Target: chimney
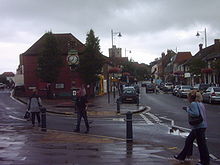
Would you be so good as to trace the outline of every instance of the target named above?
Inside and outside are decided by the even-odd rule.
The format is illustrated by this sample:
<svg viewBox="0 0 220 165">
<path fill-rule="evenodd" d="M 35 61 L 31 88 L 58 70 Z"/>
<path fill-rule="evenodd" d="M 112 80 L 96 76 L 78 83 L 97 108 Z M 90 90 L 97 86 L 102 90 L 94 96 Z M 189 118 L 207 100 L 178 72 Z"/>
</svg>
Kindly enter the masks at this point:
<svg viewBox="0 0 220 165">
<path fill-rule="evenodd" d="M 200 52 L 203 48 L 203 44 L 199 44 L 199 50 Z"/>
<path fill-rule="evenodd" d="M 220 39 L 215 39 L 214 42 L 214 44 L 220 44 Z"/>
</svg>

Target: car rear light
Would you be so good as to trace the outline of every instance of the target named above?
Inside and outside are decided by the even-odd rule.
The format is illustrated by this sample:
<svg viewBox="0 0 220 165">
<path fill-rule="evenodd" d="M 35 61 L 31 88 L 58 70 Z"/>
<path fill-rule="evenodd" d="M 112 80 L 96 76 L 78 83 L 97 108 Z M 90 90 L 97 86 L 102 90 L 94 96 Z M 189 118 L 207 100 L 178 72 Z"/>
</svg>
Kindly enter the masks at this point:
<svg viewBox="0 0 220 165">
<path fill-rule="evenodd" d="M 212 96 L 216 96 L 215 92 L 214 92 L 210 95 Z"/>
</svg>

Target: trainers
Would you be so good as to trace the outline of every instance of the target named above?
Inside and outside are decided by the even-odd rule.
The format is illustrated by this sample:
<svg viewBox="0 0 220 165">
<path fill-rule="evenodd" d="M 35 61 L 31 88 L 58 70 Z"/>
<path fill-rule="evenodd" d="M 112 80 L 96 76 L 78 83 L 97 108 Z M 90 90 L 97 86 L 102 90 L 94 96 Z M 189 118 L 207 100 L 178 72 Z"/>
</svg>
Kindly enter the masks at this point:
<svg viewBox="0 0 220 165">
<path fill-rule="evenodd" d="M 184 163 L 184 160 L 177 157 L 179 156 L 175 155 L 174 154 L 174 158 L 182 163 L 183 161 Z"/>
</svg>

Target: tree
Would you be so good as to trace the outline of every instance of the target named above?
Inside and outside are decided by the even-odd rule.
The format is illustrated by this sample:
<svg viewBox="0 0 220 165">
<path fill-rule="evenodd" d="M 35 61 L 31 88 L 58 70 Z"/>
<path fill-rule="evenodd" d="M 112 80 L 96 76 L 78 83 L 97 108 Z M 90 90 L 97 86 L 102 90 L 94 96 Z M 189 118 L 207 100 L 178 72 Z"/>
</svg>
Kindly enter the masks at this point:
<svg viewBox="0 0 220 165">
<path fill-rule="evenodd" d="M 98 74 L 100 74 L 102 69 L 103 63 L 104 65 L 104 60 L 102 55 L 100 52 L 100 47 L 99 43 L 100 41 L 98 37 L 95 37 L 94 31 L 91 29 L 87 34 L 86 42 L 85 45 L 86 47 L 84 52 L 79 56 L 79 61 L 80 59 L 79 65 L 76 71 L 79 72 L 83 79 L 86 84 L 94 84 L 98 79 Z"/>
<path fill-rule="evenodd" d="M 211 67 L 214 69 L 217 76 L 218 81 L 217 79 L 218 84 L 220 81 L 220 59 L 216 59 L 216 60 L 212 62 Z"/>
<path fill-rule="evenodd" d="M 206 67 L 206 63 L 200 59 L 194 59 L 190 62 L 189 67 L 189 72 L 194 75 L 198 75 L 201 74 L 201 69 L 205 68 Z"/>
<path fill-rule="evenodd" d="M 59 52 L 57 42 L 55 36 L 51 33 L 53 32 L 47 32 L 45 35 L 45 40 L 44 47 L 41 54 L 40 55 L 39 54 L 37 71 L 39 78 L 45 82 L 50 83 L 56 82 L 56 80 L 59 74 L 59 69 L 62 65 L 62 58 L 60 53 Z"/>
</svg>

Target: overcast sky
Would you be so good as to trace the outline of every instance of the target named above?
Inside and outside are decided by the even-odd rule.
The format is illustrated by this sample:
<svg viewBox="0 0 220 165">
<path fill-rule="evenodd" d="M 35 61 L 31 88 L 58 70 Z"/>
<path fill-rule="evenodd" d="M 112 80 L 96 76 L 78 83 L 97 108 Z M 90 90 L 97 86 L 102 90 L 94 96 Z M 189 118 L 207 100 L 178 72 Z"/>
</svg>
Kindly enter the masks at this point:
<svg viewBox="0 0 220 165">
<path fill-rule="evenodd" d="M 23 53 L 32 45 L 46 32 L 52 30 L 53 33 L 71 33 L 83 43 L 85 43 L 87 33 L 90 29 L 94 30 L 96 36 L 99 37 L 101 49 L 104 55 L 108 56 L 108 48 L 111 47 L 111 29 L 115 32 L 121 32 L 122 37 L 114 36 L 114 44 L 118 47 L 122 47 L 122 55 L 125 56 L 125 49 L 132 52 L 126 51 L 126 56 L 140 63 L 144 63 L 148 64 L 156 58 L 160 57 L 162 52 L 166 52 L 168 48 L 177 51 L 191 51 L 193 55 L 197 52 L 199 43 L 204 43 L 204 30 L 206 27 L 207 33 L 208 45 L 212 45 L 215 39 L 220 38 L 220 11 L 219 13 L 220 4 L 220 0 L 127 0 L 0 0 L 0 74 L 7 71 L 15 72 L 19 62 L 19 54 Z M 200 30 L 201 35 L 199 38 L 194 35 Z"/>
</svg>

